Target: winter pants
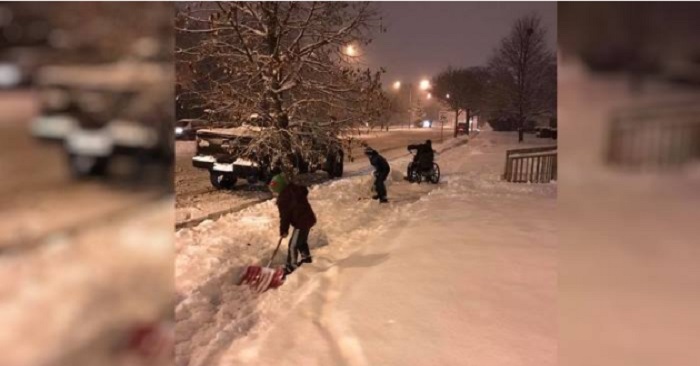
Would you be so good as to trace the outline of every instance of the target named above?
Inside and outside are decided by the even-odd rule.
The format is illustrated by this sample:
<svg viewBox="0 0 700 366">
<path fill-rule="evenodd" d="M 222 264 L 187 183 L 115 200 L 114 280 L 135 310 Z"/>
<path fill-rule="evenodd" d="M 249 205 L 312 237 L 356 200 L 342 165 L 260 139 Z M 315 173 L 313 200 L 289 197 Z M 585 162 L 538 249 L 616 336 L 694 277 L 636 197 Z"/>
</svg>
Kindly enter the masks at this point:
<svg viewBox="0 0 700 366">
<path fill-rule="evenodd" d="M 305 258 L 310 257 L 310 250 L 308 244 L 308 237 L 311 229 L 300 229 L 294 228 L 289 241 L 288 246 L 287 265 L 295 269 L 300 259 L 298 255 L 301 255 L 301 258 Z"/>
<path fill-rule="evenodd" d="M 385 183 L 384 183 L 387 178 L 387 174 L 375 174 L 375 178 L 374 185 L 376 193 L 380 200 L 381 199 L 386 199 L 387 197 L 387 192 L 386 188 Z"/>
</svg>

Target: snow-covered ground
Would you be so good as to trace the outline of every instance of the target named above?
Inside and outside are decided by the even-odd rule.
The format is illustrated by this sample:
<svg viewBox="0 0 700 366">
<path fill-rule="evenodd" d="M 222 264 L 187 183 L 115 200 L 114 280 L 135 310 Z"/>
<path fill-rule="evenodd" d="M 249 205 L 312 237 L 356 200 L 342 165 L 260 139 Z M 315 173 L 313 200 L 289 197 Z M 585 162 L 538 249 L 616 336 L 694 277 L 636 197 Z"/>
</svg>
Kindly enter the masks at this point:
<svg viewBox="0 0 700 366">
<path fill-rule="evenodd" d="M 277 212 L 272 200 L 176 233 L 175 281 L 179 299 L 176 309 L 176 359 L 178 365 L 467 365 L 555 365 L 557 352 L 556 297 L 557 285 L 556 184 L 532 185 L 500 182 L 506 149 L 519 147 L 515 134 L 484 132 L 467 143 L 465 138 L 450 140 L 437 158 L 443 173 L 440 185 L 411 185 L 401 179 L 410 157 L 400 157 L 392 162 L 392 174 L 388 183 L 390 204 L 384 206 L 367 198 L 371 182 L 368 173 L 313 186 L 309 197 L 320 221 L 309 237 L 315 262 L 296 271 L 281 288 L 257 296 L 233 283 L 244 265 L 264 262 L 271 254 L 277 239 Z M 526 145 L 551 145 L 551 140 L 528 139 Z M 285 254 L 279 253 L 274 263 L 282 264 Z"/>
<path fill-rule="evenodd" d="M 43 242 L 39 246 L 0 255 L 0 325 L 0 365 L 17 366 L 102 365 L 109 366 L 172 365 L 173 252 L 172 247 L 173 200 L 170 198 L 142 205 L 127 217 L 117 218 L 81 229 L 72 235 L 55 236 Z M 136 328 L 154 325 L 162 333 L 155 341 L 163 343 L 148 357 L 140 354 L 128 344 Z"/>
<path fill-rule="evenodd" d="M 653 104 L 693 100 L 700 106 L 700 90 L 672 85 L 659 80 L 649 80 L 641 93 L 631 93 L 626 75 L 593 75 L 574 60 L 559 63 L 559 105 L 560 145 L 559 178 L 562 188 L 559 193 L 561 255 L 559 278 L 560 359 L 563 364 L 579 366 L 596 365 L 644 366 L 694 364 L 697 359 L 697 337 L 700 332 L 700 291 L 698 220 L 700 167 L 691 165 L 679 170 L 663 170 L 640 173 L 617 169 L 603 164 L 612 110 L 619 108 L 633 108 Z M 658 121 L 660 125 L 673 122 L 673 118 Z"/>
</svg>

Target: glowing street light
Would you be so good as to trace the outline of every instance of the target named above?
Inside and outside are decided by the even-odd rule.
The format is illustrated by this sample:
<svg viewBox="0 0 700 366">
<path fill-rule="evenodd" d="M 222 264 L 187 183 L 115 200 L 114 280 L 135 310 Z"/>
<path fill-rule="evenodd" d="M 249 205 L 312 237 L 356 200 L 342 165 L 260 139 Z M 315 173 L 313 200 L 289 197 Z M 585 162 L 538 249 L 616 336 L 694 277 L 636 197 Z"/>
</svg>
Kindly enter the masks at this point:
<svg viewBox="0 0 700 366">
<path fill-rule="evenodd" d="M 406 89 L 408 92 L 408 102 L 409 106 L 413 106 L 413 95 L 415 84 L 411 83 L 407 83 Z M 424 79 L 419 82 L 418 87 L 419 90 L 424 92 L 432 88 L 428 79 Z M 402 86 L 401 82 L 397 80 L 392 85 L 393 89 L 397 91 L 401 90 Z M 408 128 L 411 129 L 411 122 L 413 118 L 413 108 L 409 108 L 409 117 Z M 348 46 L 345 51 L 349 56 L 351 53 L 350 46 Z M 426 97 L 429 101 L 432 98 L 432 94 L 427 92 Z M 355 50 L 351 52 L 356 52 Z"/>
<path fill-rule="evenodd" d="M 446 99 L 450 99 L 450 95 L 448 92 L 446 95 Z"/>
<path fill-rule="evenodd" d="M 352 57 L 357 56 L 358 52 L 357 48 L 354 45 L 350 44 L 351 45 L 347 45 L 345 49 L 345 54 Z"/>
<path fill-rule="evenodd" d="M 426 79 L 424 79 L 420 81 L 419 88 L 424 91 L 430 89 L 430 82 Z"/>
</svg>

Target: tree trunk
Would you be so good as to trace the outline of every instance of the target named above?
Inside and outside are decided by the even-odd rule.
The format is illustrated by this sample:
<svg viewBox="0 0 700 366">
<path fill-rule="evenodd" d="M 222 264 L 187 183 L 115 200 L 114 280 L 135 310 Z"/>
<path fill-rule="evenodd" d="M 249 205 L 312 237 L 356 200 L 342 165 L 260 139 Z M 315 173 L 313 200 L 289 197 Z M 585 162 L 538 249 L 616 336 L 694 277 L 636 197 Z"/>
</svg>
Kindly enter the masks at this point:
<svg viewBox="0 0 700 366">
<path fill-rule="evenodd" d="M 467 135 L 469 135 L 470 131 L 470 108 L 467 108 L 466 111 L 466 126 L 465 130 Z"/>
<path fill-rule="evenodd" d="M 459 109 L 456 109 L 455 112 L 455 122 L 454 135 L 455 139 L 458 135 L 459 115 Z"/>
<path fill-rule="evenodd" d="M 518 130 L 518 143 L 523 142 L 524 138 L 524 120 L 525 119 L 521 118 L 519 123 Z"/>
</svg>

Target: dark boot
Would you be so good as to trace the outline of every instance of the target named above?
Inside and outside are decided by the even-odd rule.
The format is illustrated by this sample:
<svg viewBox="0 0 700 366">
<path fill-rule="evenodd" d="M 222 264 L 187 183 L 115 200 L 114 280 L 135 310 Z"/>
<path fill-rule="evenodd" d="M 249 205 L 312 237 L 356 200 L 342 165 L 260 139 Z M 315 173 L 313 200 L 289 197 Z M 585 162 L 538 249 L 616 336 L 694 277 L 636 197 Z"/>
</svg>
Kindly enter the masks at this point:
<svg viewBox="0 0 700 366">
<path fill-rule="evenodd" d="M 309 263 L 309 264 L 313 262 L 312 257 L 310 256 L 305 256 L 307 257 L 302 257 L 298 263 L 297 262 L 297 267 L 303 265 L 301 264 Z"/>
</svg>

